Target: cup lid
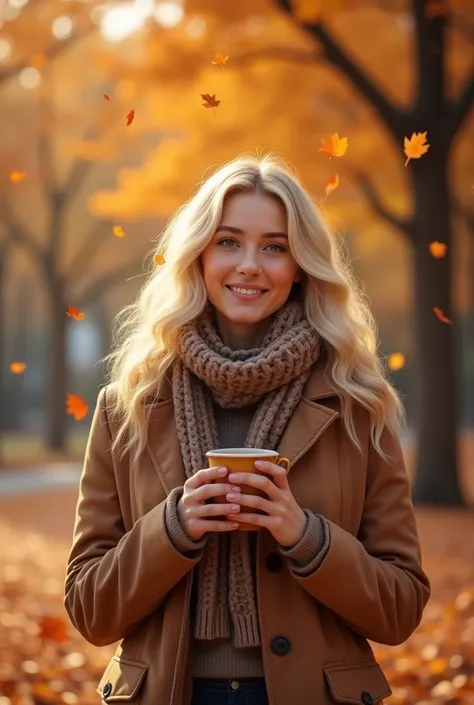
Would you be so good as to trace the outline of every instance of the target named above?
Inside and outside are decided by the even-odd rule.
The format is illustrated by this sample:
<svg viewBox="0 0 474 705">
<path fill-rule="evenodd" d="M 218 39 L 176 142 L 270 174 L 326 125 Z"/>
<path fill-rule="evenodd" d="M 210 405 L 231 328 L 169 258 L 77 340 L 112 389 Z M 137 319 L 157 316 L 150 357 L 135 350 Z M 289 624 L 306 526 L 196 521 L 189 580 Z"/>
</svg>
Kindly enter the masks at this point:
<svg viewBox="0 0 474 705">
<path fill-rule="evenodd" d="M 278 456 L 278 452 L 274 450 L 257 448 L 223 448 L 221 449 L 214 449 L 206 452 L 206 456 L 209 457 L 217 456 L 224 457 L 228 457 L 237 455 L 242 456 L 242 455 L 249 456 L 257 455 L 261 456 L 272 457 Z"/>
</svg>

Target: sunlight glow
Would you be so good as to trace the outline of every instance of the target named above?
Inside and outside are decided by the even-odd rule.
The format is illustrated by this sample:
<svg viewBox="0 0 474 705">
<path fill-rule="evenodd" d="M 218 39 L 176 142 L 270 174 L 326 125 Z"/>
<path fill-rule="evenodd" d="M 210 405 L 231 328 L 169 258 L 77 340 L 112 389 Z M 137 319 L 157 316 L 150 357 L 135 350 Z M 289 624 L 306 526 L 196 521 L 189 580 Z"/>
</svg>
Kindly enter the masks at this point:
<svg viewBox="0 0 474 705">
<path fill-rule="evenodd" d="M 186 34 L 192 39 L 199 39 L 203 37 L 206 33 L 207 29 L 207 24 L 205 19 L 198 17 L 194 17 L 187 22 L 185 29 Z"/>
<path fill-rule="evenodd" d="M 71 36 L 73 28 L 73 24 L 71 18 L 68 16 L 60 16 L 55 19 L 52 24 L 52 34 L 58 39 L 65 39 Z"/>
<path fill-rule="evenodd" d="M 22 86 L 27 89 L 32 89 L 38 86 L 41 80 L 41 76 L 39 71 L 33 67 L 27 67 L 20 72 L 19 77 L 19 81 Z"/>
<path fill-rule="evenodd" d="M 161 2 L 156 3 L 152 0 L 133 0 L 118 6 L 111 7 L 105 10 L 99 20 L 101 34 L 108 42 L 120 42 L 135 33 L 143 29 L 147 21 L 153 18 L 157 23 L 167 28 L 174 27 L 183 19 L 184 11 L 181 4 L 178 0 Z"/>
<path fill-rule="evenodd" d="M 9 58 L 12 52 L 12 44 L 10 40 L 5 38 L 0 38 L 0 62 L 5 60 Z"/>
</svg>

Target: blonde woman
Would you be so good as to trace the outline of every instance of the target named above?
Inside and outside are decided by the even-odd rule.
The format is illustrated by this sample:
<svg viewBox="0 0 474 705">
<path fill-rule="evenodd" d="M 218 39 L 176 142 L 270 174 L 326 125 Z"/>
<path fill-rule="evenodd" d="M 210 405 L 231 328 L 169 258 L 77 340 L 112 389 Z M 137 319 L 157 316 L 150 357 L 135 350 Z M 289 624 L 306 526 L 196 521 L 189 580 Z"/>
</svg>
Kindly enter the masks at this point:
<svg viewBox="0 0 474 705">
<path fill-rule="evenodd" d="M 64 603 L 73 625 L 90 643 L 99 646 L 120 642 L 97 687 L 102 701 L 146 705 L 325 705 L 337 703 L 380 703 L 392 692 L 367 641 L 399 645 L 415 631 L 431 591 L 423 569 L 409 485 L 398 437 L 402 407 L 377 358 L 375 325 L 362 296 L 312 201 L 291 171 L 269 156 L 259 159 L 242 157 L 219 168 L 169 222 L 154 253 L 164 256 L 164 264 L 152 270 L 136 302 L 125 310 L 121 341 L 112 354 L 112 382 L 100 392 L 92 424 L 80 486 L 73 540 L 67 567 Z M 254 475 L 229 473 L 226 466 L 208 469 L 207 450 L 241 447 L 275 450 L 292 461 L 290 471 L 265 461 Z"/>
</svg>

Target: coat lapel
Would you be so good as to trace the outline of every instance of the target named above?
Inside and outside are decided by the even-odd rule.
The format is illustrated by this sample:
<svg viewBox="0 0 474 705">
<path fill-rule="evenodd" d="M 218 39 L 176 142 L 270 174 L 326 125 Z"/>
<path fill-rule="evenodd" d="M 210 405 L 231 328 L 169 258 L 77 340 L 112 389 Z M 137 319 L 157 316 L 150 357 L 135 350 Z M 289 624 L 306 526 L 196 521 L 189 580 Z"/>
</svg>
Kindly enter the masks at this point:
<svg viewBox="0 0 474 705">
<path fill-rule="evenodd" d="M 333 398 L 339 406 L 339 395 L 331 386 L 326 377 L 324 364 L 316 364 L 313 368 L 304 390 L 302 397 L 293 414 L 285 430 L 277 449 L 281 457 L 287 457 L 293 465 L 309 450 L 322 434 L 340 414 L 330 406 L 323 404 L 320 400 Z M 172 488 L 184 484 L 186 479 L 174 416 L 171 382 L 167 378 L 160 391 L 159 399 L 147 399 L 147 411 L 149 415 L 147 438 L 147 449 L 164 489 L 168 495 Z"/>
</svg>

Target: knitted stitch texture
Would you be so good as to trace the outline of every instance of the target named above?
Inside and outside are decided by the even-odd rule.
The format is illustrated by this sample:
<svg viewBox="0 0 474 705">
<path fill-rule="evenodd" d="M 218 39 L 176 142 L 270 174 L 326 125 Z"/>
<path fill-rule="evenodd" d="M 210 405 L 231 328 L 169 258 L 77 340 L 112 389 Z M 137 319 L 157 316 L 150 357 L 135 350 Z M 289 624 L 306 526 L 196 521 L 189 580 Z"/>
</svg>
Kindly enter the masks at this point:
<svg viewBox="0 0 474 705">
<path fill-rule="evenodd" d="M 209 302 L 200 316 L 180 328 L 177 343 L 178 356 L 172 369 L 172 389 L 176 424 L 186 476 L 190 477 L 199 470 L 208 466 L 206 451 L 220 447 L 212 400 L 222 408 L 239 407 L 259 402 L 245 441 L 245 447 L 275 449 L 300 398 L 312 367 L 319 355 L 320 337 L 305 318 L 303 304 L 298 301 L 287 301 L 274 315 L 260 348 L 233 350 L 224 344 L 217 330 L 215 311 Z M 229 534 L 209 533 L 202 559 L 196 567 L 198 588 L 197 613 L 194 630 L 195 639 L 232 638 L 236 647 L 260 646 L 257 608 L 252 579 L 248 532 L 236 532 Z"/>
</svg>

